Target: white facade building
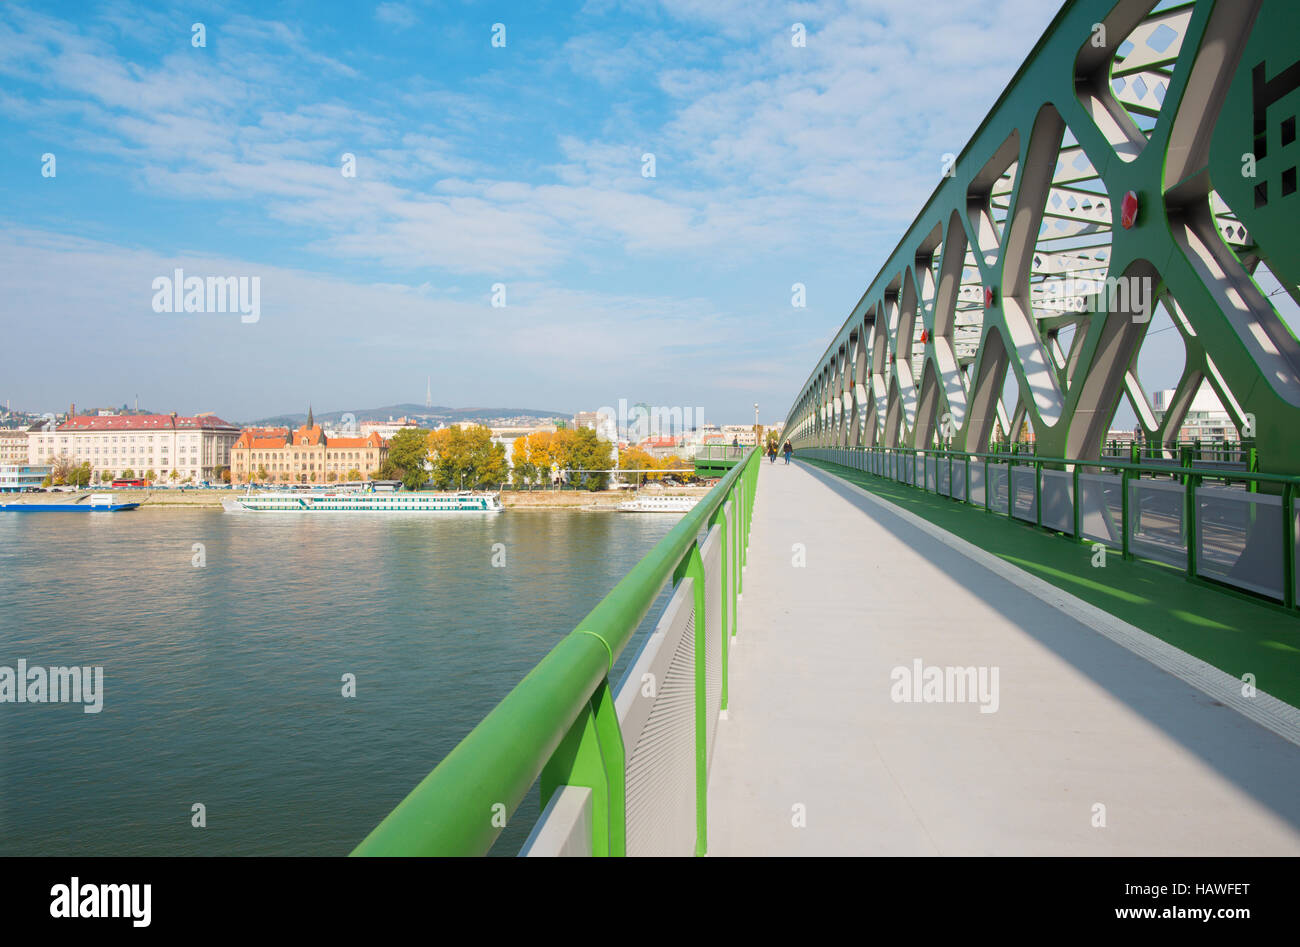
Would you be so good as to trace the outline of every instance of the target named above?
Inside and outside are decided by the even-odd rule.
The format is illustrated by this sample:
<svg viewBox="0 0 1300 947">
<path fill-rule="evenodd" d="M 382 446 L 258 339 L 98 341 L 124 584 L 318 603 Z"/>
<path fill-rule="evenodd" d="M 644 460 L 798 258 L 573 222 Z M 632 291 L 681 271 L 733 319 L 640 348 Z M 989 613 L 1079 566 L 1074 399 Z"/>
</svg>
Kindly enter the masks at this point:
<svg viewBox="0 0 1300 947">
<path fill-rule="evenodd" d="M 57 458 L 67 456 L 75 463 L 90 462 L 93 477 L 106 470 L 119 477 L 128 468 L 140 477 L 152 469 L 160 482 L 169 480 L 173 469 L 177 474 L 176 480 L 215 478 L 217 467 L 229 467 L 230 449 L 241 431 L 238 427 L 213 415 L 182 417 L 171 415 L 128 415 L 104 417 L 74 416 L 51 431 L 29 432 L 27 463 L 32 466 L 49 465 Z"/>
<path fill-rule="evenodd" d="M 1203 383 L 1194 396 L 1180 427 L 1178 439 L 1182 441 L 1200 440 L 1205 441 L 1237 441 L 1238 431 L 1230 415 L 1225 409 L 1208 381 Z M 1153 396 L 1153 409 L 1157 419 L 1161 421 L 1169 408 L 1175 393 L 1174 389 L 1157 390 Z"/>
<path fill-rule="evenodd" d="M 0 429 L 0 465 L 28 465 L 28 434 L 27 429 Z"/>
</svg>

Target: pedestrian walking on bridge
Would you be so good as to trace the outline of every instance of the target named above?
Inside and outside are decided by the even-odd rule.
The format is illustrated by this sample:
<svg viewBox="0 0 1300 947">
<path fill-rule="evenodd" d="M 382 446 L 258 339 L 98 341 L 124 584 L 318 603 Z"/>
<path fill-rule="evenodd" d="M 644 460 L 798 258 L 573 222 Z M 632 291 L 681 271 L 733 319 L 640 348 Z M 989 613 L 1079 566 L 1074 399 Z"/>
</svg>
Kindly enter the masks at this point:
<svg viewBox="0 0 1300 947">
<path fill-rule="evenodd" d="M 788 466 L 790 462 L 790 458 L 793 451 L 792 447 L 788 439 L 783 446 L 783 450 L 785 462 Z"/>
</svg>

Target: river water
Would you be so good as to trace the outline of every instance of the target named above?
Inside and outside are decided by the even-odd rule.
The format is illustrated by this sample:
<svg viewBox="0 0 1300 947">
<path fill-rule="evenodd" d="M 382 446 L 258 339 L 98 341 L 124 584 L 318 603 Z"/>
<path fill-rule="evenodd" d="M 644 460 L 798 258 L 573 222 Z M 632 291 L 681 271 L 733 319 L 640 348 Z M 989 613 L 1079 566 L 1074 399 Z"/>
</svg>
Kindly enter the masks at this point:
<svg viewBox="0 0 1300 947">
<path fill-rule="evenodd" d="M 103 711 L 90 715 L 78 704 L 0 703 L 0 855 L 342 855 L 350 851 L 615 583 L 679 520 L 672 515 L 515 511 L 493 516 L 397 514 L 227 514 L 215 511 L 145 509 L 115 514 L 0 514 L 0 666 L 103 666 Z M 498 840 L 494 854 L 515 854 L 537 816 L 536 788 Z M 343 697 L 343 675 L 356 675 L 356 697 Z M 196 802 L 205 807 L 206 828 L 191 826 Z M 666 599 L 666 589 L 639 634 L 643 635 Z"/>
</svg>

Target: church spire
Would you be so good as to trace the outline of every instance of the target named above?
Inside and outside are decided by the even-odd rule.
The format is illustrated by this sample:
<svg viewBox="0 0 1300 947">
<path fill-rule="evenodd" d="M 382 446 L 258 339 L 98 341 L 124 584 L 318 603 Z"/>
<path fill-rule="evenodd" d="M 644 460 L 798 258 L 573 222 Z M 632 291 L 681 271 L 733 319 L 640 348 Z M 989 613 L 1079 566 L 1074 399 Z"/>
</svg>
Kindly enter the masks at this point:
<svg viewBox="0 0 1300 947">
<path fill-rule="evenodd" d="M 309 407 L 306 426 L 310 429 L 314 427 L 314 418 L 312 410 L 310 403 L 309 402 Z"/>
</svg>

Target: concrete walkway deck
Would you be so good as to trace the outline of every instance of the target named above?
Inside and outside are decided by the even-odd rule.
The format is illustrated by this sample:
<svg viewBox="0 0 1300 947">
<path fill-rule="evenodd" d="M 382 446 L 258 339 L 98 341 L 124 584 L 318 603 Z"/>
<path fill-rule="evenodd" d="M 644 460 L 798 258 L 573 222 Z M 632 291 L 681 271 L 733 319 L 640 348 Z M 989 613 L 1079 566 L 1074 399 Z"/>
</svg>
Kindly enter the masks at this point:
<svg viewBox="0 0 1300 947">
<path fill-rule="evenodd" d="M 940 540 L 862 490 L 801 465 L 762 464 L 736 643 L 730 652 L 730 718 L 720 722 L 708 788 L 710 855 L 1243 855 L 1300 854 L 1300 747 L 1107 638 L 1074 613 L 1064 592 L 1041 598 Z M 997 710 L 982 714 L 979 702 L 896 702 L 895 667 L 911 672 L 917 659 L 926 667 L 997 668 Z M 800 543 L 807 565 L 796 566 Z"/>
</svg>

